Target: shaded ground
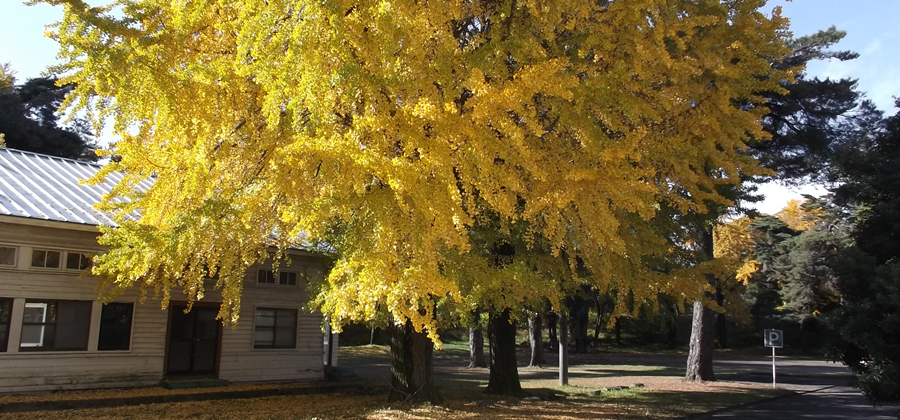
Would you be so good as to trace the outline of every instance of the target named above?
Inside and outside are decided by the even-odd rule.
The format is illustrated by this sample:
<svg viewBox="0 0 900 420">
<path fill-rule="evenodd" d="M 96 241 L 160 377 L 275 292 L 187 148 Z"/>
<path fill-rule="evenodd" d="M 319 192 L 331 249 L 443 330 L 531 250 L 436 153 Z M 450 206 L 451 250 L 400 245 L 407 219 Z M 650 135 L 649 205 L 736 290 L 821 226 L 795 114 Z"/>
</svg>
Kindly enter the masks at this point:
<svg viewBox="0 0 900 420">
<path fill-rule="evenodd" d="M 336 384 L 359 384 L 356 392 L 324 395 L 280 395 L 299 384 L 254 384 L 202 390 L 206 392 L 244 392 L 245 396 L 212 401 L 167 402 L 113 407 L 0 414 L 0 419 L 130 418 L 134 419 L 177 418 L 219 419 L 426 419 L 659 419 L 677 418 L 787 394 L 792 390 L 814 389 L 824 383 L 846 382 L 849 378 L 843 366 L 807 360 L 779 360 L 779 377 L 785 380 L 784 389 L 771 390 L 770 360 L 755 356 L 735 357 L 717 362 L 717 371 L 720 381 L 700 384 L 682 382 L 685 355 L 675 353 L 636 353 L 600 352 L 571 355 L 570 386 L 558 387 L 555 353 L 547 353 L 547 365 L 542 368 L 518 367 L 522 385 L 532 396 L 524 398 L 498 397 L 482 393 L 489 377 L 487 368 L 468 369 L 468 349 L 462 344 L 450 344 L 436 354 L 435 377 L 447 403 L 439 407 L 426 404 L 386 404 L 385 399 L 389 385 L 389 356 L 387 347 L 369 346 L 342 349 L 338 364 L 343 378 Z M 27 401 L 107 400 L 120 401 L 145 395 L 167 398 L 180 397 L 190 390 L 139 389 L 0 396 L 0 413 L 4 404 Z M 521 348 L 518 359 L 527 361 L 526 348 Z M 618 386 L 631 387 L 625 390 L 606 390 Z M 267 392 L 274 396 L 260 397 L 256 392 Z"/>
<path fill-rule="evenodd" d="M 665 389 L 691 388 L 691 384 L 682 383 L 681 379 L 685 373 L 686 354 L 676 353 L 641 353 L 610 351 L 599 351 L 585 354 L 570 354 L 569 376 L 571 385 L 594 384 L 600 387 L 624 385 L 635 382 L 669 384 Z M 778 388 L 796 391 L 808 391 L 834 385 L 849 386 L 853 377 L 843 365 L 817 360 L 780 357 L 776 359 Z M 755 384 L 771 387 L 772 379 L 771 356 L 723 354 L 717 353 L 714 364 L 717 381 L 721 383 Z M 387 383 L 390 373 L 388 349 L 382 346 L 360 346 L 342 350 L 343 357 L 339 362 L 342 371 L 371 383 Z M 460 345 L 450 345 L 435 353 L 435 370 L 438 384 L 446 388 L 458 386 L 462 382 L 488 383 L 488 369 L 468 369 L 468 349 Z M 527 368 L 522 362 L 528 360 L 527 349 L 520 348 L 518 353 L 520 379 L 524 382 L 558 383 L 558 355 L 554 351 L 546 354 L 546 363 L 543 368 Z M 708 387 L 716 384 L 709 383 L 701 386 Z"/>
<path fill-rule="evenodd" d="M 898 406 L 880 406 L 874 407 L 855 389 L 841 386 L 837 386 L 818 391 L 762 403 L 743 408 L 725 411 L 695 418 L 700 419 L 734 419 L 759 420 L 782 419 L 819 419 L 823 420 L 840 419 L 894 420 L 898 418 Z"/>
</svg>

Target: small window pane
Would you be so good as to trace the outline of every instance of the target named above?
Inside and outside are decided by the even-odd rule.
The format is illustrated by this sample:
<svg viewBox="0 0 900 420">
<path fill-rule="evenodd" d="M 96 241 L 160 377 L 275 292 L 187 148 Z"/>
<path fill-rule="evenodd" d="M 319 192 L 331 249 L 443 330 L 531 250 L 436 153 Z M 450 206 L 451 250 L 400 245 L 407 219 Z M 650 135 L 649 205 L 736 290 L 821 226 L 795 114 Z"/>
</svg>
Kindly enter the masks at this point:
<svg viewBox="0 0 900 420">
<path fill-rule="evenodd" d="M 254 347 L 258 348 L 273 347 L 275 338 L 275 333 L 274 329 L 269 329 L 258 327 L 254 334 Z"/>
<path fill-rule="evenodd" d="M 91 258 L 86 254 L 78 252 L 67 252 L 66 261 L 66 268 L 74 270 L 85 270 L 91 266 Z"/>
<path fill-rule="evenodd" d="M 16 262 L 16 253 L 17 249 L 13 247 L 0 247 L 0 266 L 15 266 Z"/>
<path fill-rule="evenodd" d="M 275 284 L 274 274 L 272 270 L 260 269 L 258 272 L 258 284 Z"/>
<path fill-rule="evenodd" d="M 59 268 L 60 264 L 61 252 L 57 251 L 39 250 L 32 250 L 32 260 L 31 265 L 32 267 L 53 268 Z"/>
<path fill-rule="evenodd" d="M 32 254 L 32 258 L 31 267 L 46 267 L 46 256 L 47 252 L 42 250 L 33 250 Z"/>
<path fill-rule="evenodd" d="M 256 325 L 266 327 L 274 327 L 276 317 L 274 309 L 258 309 L 256 316 Z"/>
<path fill-rule="evenodd" d="M 292 310 L 278 310 L 276 315 L 277 321 L 278 326 L 289 326 L 294 325 L 296 318 L 296 312 Z"/>
<path fill-rule="evenodd" d="M 47 258 L 45 267 L 50 268 L 60 268 L 60 261 L 61 253 L 57 251 L 47 251 Z"/>
<path fill-rule="evenodd" d="M 113 302 L 103 306 L 101 314 L 101 322 L 99 335 L 98 350 L 129 350 L 130 348 L 133 307 L 133 303 L 119 303 Z"/>
<path fill-rule="evenodd" d="M 43 345 L 44 327 L 43 325 L 23 325 L 22 329 L 22 333 L 20 347 L 39 347 Z"/>
<path fill-rule="evenodd" d="M 295 329 L 292 325 L 285 327 L 278 327 L 276 330 L 276 334 L 275 347 L 282 348 L 293 348 L 295 343 Z"/>
<path fill-rule="evenodd" d="M 66 268 L 69 269 L 77 270 L 78 269 L 79 261 L 79 255 L 81 254 L 69 252 L 67 255 L 66 262 Z"/>
<path fill-rule="evenodd" d="M 279 272 L 279 284 L 283 285 L 296 286 L 296 272 Z"/>
<path fill-rule="evenodd" d="M 46 319 L 48 304 L 44 303 L 26 303 L 26 305 L 23 316 L 23 322 L 30 323 L 43 323 Z"/>
</svg>

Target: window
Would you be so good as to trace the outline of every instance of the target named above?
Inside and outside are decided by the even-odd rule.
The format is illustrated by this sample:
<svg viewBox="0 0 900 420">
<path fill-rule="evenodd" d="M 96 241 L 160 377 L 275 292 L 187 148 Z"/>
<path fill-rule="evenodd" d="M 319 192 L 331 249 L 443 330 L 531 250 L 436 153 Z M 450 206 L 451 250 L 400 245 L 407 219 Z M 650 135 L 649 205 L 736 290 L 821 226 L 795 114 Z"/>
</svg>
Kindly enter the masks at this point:
<svg viewBox="0 0 900 420">
<path fill-rule="evenodd" d="M 279 284 L 282 285 L 296 286 L 297 282 L 296 281 L 296 272 L 285 272 L 283 271 L 279 273 Z"/>
<path fill-rule="evenodd" d="M 274 284 L 292 286 L 297 286 L 297 273 L 289 271 L 279 271 L 277 284 L 275 278 L 274 271 L 269 269 L 259 269 L 258 274 L 258 284 Z"/>
<path fill-rule="evenodd" d="M 39 250 L 36 249 L 32 251 L 32 260 L 31 265 L 32 267 L 49 268 L 60 268 L 61 251 Z"/>
<path fill-rule="evenodd" d="M 129 350 L 130 346 L 132 321 L 134 303 L 120 303 L 114 302 L 104 305 L 102 309 L 99 335 L 98 350 Z"/>
<path fill-rule="evenodd" d="M 16 264 L 16 260 L 17 248 L 13 247 L 0 246 L 0 266 L 10 266 L 14 267 Z"/>
<path fill-rule="evenodd" d="M 274 274 L 272 270 L 264 269 L 258 269 L 258 284 L 275 284 Z"/>
<path fill-rule="evenodd" d="M 23 317 L 20 345 L 20 349 L 24 351 L 44 351 L 87 350 L 88 337 L 90 326 L 92 301 L 61 301 L 26 300 Z"/>
<path fill-rule="evenodd" d="M 91 255 L 85 253 L 68 251 L 66 254 L 66 269 L 77 270 L 85 270 L 91 267 L 92 263 Z"/>
<path fill-rule="evenodd" d="M 254 349 L 269 348 L 294 348 L 296 339 L 297 309 L 257 308 L 256 312 L 254 338 Z"/>
<path fill-rule="evenodd" d="M 9 299 L 0 298 L 0 352 L 6 352 L 8 343 L 9 328 L 10 324 L 11 312 L 13 300 Z"/>
</svg>

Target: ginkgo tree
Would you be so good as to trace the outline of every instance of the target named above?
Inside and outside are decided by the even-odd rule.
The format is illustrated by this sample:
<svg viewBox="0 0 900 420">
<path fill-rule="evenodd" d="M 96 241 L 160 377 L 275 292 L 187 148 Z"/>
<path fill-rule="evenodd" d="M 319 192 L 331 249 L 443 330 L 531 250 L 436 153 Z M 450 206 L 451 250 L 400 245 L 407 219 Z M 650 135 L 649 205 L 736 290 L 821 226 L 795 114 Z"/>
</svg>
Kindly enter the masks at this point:
<svg viewBox="0 0 900 420">
<path fill-rule="evenodd" d="M 238 322 L 244 269 L 267 255 L 267 249 L 340 236 L 341 251 L 315 303 L 336 324 L 373 317 L 381 309 L 391 314 L 394 324 L 437 341 L 435 298 L 463 303 L 476 297 L 451 274 L 453 264 L 491 258 L 473 251 L 472 231 L 490 216 L 496 229 L 506 232 L 514 223 L 528 226 L 519 239 L 586 271 L 595 287 L 631 291 L 637 301 L 664 293 L 694 297 L 704 289 L 697 276 L 664 276 L 646 268 L 641 256 L 667 252 L 663 234 L 644 227 L 663 203 L 682 212 L 704 212 L 709 203 L 728 204 L 716 186 L 739 183 L 740 173 L 759 173 L 755 162 L 742 152 L 748 139 L 761 139 L 762 92 L 778 91 L 792 73 L 769 65 L 784 54 L 785 19 L 763 10 L 763 0 L 497 1 L 390 1 L 214 0 L 198 1 L 120 0 L 94 7 L 81 0 L 42 0 L 65 8 L 64 19 L 49 30 L 60 43 L 62 82 L 77 84 L 67 106 L 87 112 L 97 124 L 110 121 L 121 138 L 108 153 L 117 155 L 94 180 L 117 170 L 125 174 L 104 206 L 119 213 L 119 228 L 105 230 L 102 241 L 110 250 L 97 258 L 94 272 L 104 277 L 108 297 L 133 286 L 158 290 L 167 304 L 173 290 L 183 292 L 190 303 L 205 296 L 203 278 L 217 274 L 223 300 L 218 318 Z M 467 270 L 468 284 L 489 283 L 489 276 L 514 274 L 512 270 Z M 510 288 L 504 302 L 536 288 Z M 153 177 L 152 189 L 140 190 L 137 183 Z M 412 390 L 429 375 L 402 384 Z"/>
</svg>

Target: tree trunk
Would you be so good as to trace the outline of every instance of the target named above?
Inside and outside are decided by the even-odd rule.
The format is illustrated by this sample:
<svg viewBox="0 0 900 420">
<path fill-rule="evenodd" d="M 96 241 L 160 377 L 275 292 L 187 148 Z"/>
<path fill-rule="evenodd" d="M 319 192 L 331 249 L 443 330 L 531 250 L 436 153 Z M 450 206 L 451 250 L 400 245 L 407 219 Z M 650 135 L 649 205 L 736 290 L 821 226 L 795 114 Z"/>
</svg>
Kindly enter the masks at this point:
<svg viewBox="0 0 900 420">
<path fill-rule="evenodd" d="M 529 335 L 529 342 L 531 349 L 531 356 L 529 364 L 530 367 L 542 367 L 545 362 L 542 337 L 542 317 L 538 314 L 533 317 L 528 319 Z"/>
<path fill-rule="evenodd" d="M 486 391 L 489 393 L 507 395 L 521 395 L 522 390 L 517 371 L 515 335 L 516 331 L 515 325 L 510 322 L 510 309 L 505 309 L 501 314 L 492 313 L 490 319 L 490 326 L 489 330 L 491 353 L 489 381 Z"/>
<path fill-rule="evenodd" d="M 615 322 L 615 338 L 616 346 L 620 346 L 622 345 L 621 338 L 621 325 L 623 320 L 622 317 L 616 317 Z"/>
<path fill-rule="evenodd" d="M 712 365 L 713 359 L 712 355 L 713 351 L 713 330 L 714 314 L 712 310 L 706 307 L 699 301 L 694 301 L 693 307 L 692 328 L 689 353 L 687 361 L 687 368 L 685 380 L 690 381 L 715 381 Z"/>
<path fill-rule="evenodd" d="M 559 343 L 557 336 L 557 323 L 559 316 L 552 312 L 547 313 L 548 328 L 548 332 L 549 350 L 558 349 Z"/>
<path fill-rule="evenodd" d="M 443 400 L 435 387 L 433 373 L 433 344 L 424 331 L 416 332 L 409 320 L 404 325 L 397 325 L 391 320 L 388 327 L 391 337 L 392 376 L 390 393 L 388 398 L 389 402 L 402 401 L 426 401 L 435 404 L 440 404 Z"/>
<path fill-rule="evenodd" d="M 603 325 L 603 315 L 605 311 L 606 303 L 606 299 L 598 296 L 596 299 L 597 315 L 593 340 L 593 346 L 596 348 L 599 344 L 599 338 L 601 329 Z"/>
<path fill-rule="evenodd" d="M 685 381 L 714 381 L 715 377 L 713 372 L 714 328 L 715 315 L 712 310 L 706 307 L 699 301 L 694 301 L 693 308 L 691 338 L 690 336 L 689 351 Z M 703 231 L 700 243 L 708 259 L 713 259 L 713 239 L 712 228 L 708 228 Z M 714 276 L 709 276 L 708 280 L 711 285 L 716 286 L 716 280 Z"/>
<path fill-rule="evenodd" d="M 587 333 L 589 321 L 589 313 L 590 305 L 586 299 L 577 298 L 575 302 L 577 310 L 572 325 L 572 334 L 575 339 L 576 349 L 576 353 L 580 353 L 583 354 L 587 352 L 587 345 L 588 337 Z"/>
<path fill-rule="evenodd" d="M 370 345 L 373 345 L 375 341 L 376 335 L 376 331 L 377 329 L 374 323 L 374 321 L 370 326 Z"/>
<path fill-rule="evenodd" d="M 484 355 L 484 337 L 480 326 L 476 325 L 469 327 L 469 335 L 470 361 L 469 368 L 482 368 L 487 367 Z"/>
</svg>

